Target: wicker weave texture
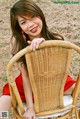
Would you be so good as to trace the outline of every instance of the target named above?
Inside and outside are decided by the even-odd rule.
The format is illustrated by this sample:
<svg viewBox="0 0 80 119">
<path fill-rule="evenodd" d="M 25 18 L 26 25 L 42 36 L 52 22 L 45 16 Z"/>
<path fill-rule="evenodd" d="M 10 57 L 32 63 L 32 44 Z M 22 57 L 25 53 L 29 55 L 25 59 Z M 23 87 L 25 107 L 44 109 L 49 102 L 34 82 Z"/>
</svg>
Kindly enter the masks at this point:
<svg viewBox="0 0 80 119">
<path fill-rule="evenodd" d="M 22 56 L 26 55 L 26 60 L 28 68 L 29 74 L 30 79 L 34 96 L 34 102 L 36 114 L 38 116 L 42 116 L 49 115 L 49 116 L 55 113 L 68 110 L 69 109 L 71 109 L 71 113 L 73 115 L 75 115 L 75 118 L 78 119 L 78 113 L 76 109 L 77 100 L 80 87 L 80 71 L 79 73 L 75 87 L 72 94 L 73 100 L 73 105 L 70 105 L 65 108 L 63 106 L 63 93 L 65 81 L 68 74 L 69 67 L 71 62 L 71 55 L 72 50 L 74 50 L 78 52 L 80 55 L 80 47 L 79 47 L 76 45 L 67 41 L 55 40 L 48 40 L 40 44 L 39 48 L 34 52 L 35 51 L 32 51 L 30 46 L 27 47 L 18 52 L 14 57 L 12 57 L 7 66 L 7 72 L 8 80 L 10 87 L 10 91 L 12 98 L 12 106 L 14 113 L 15 114 L 17 118 L 22 119 L 17 110 L 17 103 L 19 107 L 22 115 L 24 114 L 25 110 L 23 106 L 22 101 L 21 99 L 15 83 L 14 81 L 13 70 L 13 66 Z M 70 114 L 70 113 L 69 113 L 65 115 L 57 118 L 58 119 L 65 119 L 70 117 Z M 71 117 L 73 119 L 74 117 Z"/>
<path fill-rule="evenodd" d="M 29 75 L 31 83 L 34 96 L 34 101 L 35 99 L 34 105 L 35 103 L 35 109 L 36 113 L 44 111 L 52 110 L 58 108 L 63 107 L 63 94 L 64 86 L 67 74 L 68 74 L 69 67 L 71 62 L 71 50 L 66 48 L 56 47 L 44 47 L 46 48 L 39 49 L 28 54 L 26 54 L 26 60 L 29 72 Z"/>
</svg>

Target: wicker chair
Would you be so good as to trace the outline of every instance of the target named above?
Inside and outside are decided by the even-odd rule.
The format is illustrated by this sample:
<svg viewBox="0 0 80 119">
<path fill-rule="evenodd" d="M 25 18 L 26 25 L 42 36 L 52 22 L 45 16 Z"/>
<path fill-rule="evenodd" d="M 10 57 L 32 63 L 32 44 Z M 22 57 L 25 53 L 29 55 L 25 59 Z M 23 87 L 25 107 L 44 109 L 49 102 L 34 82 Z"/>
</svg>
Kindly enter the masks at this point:
<svg viewBox="0 0 80 119">
<path fill-rule="evenodd" d="M 17 119 L 24 119 L 20 115 L 17 110 L 17 106 L 18 106 L 22 115 L 24 114 L 25 110 L 18 91 L 16 85 L 14 81 L 13 70 L 12 71 L 14 63 L 21 57 L 24 55 L 25 55 L 27 65 L 31 84 L 34 96 L 34 104 L 36 115 L 37 117 L 41 118 L 46 117 L 44 118 L 55 117 L 54 114 L 60 113 L 60 115 L 55 119 L 69 119 L 70 116 L 71 118 L 72 119 L 79 119 L 78 115 L 77 106 L 76 107 L 78 95 L 80 82 L 80 73 L 78 76 L 76 85 L 72 95 L 72 102 L 66 106 L 64 106 L 64 102 L 63 93 L 65 82 L 68 74 L 72 59 L 72 49 L 80 53 L 80 47 L 79 47 L 74 44 L 67 41 L 53 40 L 49 40 L 40 44 L 39 48 L 35 51 L 32 51 L 29 45 L 28 47 L 27 47 L 22 50 L 15 55 L 10 61 L 7 67 L 7 72 L 10 89 L 11 94 L 12 98 L 12 103 L 14 114 L 16 115 Z M 66 112 L 66 114 L 61 115 L 62 112 Z M 69 103 L 69 100 L 68 101 Z"/>
</svg>

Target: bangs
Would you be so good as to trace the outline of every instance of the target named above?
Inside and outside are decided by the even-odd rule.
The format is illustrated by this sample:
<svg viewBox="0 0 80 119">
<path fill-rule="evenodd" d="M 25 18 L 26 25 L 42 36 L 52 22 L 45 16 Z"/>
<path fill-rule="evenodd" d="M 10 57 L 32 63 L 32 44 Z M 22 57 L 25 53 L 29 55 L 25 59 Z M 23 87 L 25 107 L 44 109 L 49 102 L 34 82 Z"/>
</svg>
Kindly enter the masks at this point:
<svg viewBox="0 0 80 119">
<path fill-rule="evenodd" d="M 26 17 L 31 17 L 31 18 L 39 16 L 39 15 L 35 13 L 28 12 L 26 13 L 22 13 L 21 15 L 21 13 L 16 16 L 19 16 L 23 18 L 26 19 Z"/>
</svg>

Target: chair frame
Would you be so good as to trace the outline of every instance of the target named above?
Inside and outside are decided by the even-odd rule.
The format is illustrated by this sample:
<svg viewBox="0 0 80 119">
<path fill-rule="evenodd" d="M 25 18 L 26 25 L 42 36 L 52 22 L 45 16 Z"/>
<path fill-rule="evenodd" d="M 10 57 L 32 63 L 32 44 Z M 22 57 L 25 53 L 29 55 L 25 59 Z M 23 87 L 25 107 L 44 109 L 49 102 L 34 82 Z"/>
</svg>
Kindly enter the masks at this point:
<svg viewBox="0 0 80 119">
<path fill-rule="evenodd" d="M 10 93 L 12 97 L 12 108 L 14 112 L 15 116 L 16 114 L 17 119 L 23 119 L 17 112 L 16 107 L 18 103 L 18 107 L 19 106 L 22 116 L 23 115 L 25 111 L 23 106 L 22 101 L 21 99 L 15 83 L 14 81 L 13 70 L 13 66 L 16 62 L 17 61 L 18 61 L 21 56 L 22 58 L 22 56 L 27 54 L 28 53 L 33 51 L 31 50 L 30 46 L 27 47 L 20 51 L 13 57 L 11 59 L 8 64 L 7 69 L 7 73 L 10 90 Z M 40 44 L 40 45 L 38 49 L 43 48 L 49 46 L 53 46 L 54 48 L 54 46 L 67 48 L 72 49 L 76 51 L 80 54 L 80 47 L 78 47 L 78 46 L 74 44 L 69 42 L 69 41 L 53 40 L 49 40 L 47 41 L 46 41 Z M 76 105 L 79 91 L 80 79 L 80 71 L 77 79 L 77 82 L 75 88 L 74 88 L 72 96 L 74 100 L 73 99 L 73 104 L 70 106 L 69 106 L 66 108 L 60 110 L 61 111 L 64 111 L 68 109 L 72 109 L 71 110 L 73 116 L 75 113 L 75 117 L 71 116 L 71 119 L 79 119 L 77 110 Z M 57 119 L 68 119 L 70 117 L 71 113 L 70 112 L 66 114 L 63 116 L 55 118 Z M 42 112 L 43 113 L 38 114 L 40 115 L 36 114 L 36 116 L 38 116 L 47 115 L 48 113 L 47 114 Z M 54 113 L 59 112 L 59 111 L 58 109 L 57 111 L 54 112 Z M 53 113 L 53 111 L 49 113 L 50 114 L 52 114 Z"/>
</svg>

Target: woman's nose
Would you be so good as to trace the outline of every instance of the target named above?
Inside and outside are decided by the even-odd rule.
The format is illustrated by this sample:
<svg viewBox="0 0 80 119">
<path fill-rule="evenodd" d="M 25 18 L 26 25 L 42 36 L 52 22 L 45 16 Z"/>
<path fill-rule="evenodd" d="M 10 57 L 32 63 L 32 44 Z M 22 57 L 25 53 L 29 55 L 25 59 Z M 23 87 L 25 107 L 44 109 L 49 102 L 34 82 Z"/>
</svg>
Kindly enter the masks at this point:
<svg viewBox="0 0 80 119">
<path fill-rule="evenodd" d="M 29 20 L 28 22 L 27 20 L 28 25 L 28 29 L 29 28 L 33 27 L 34 23 L 33 22 Z"/>
</svg>

